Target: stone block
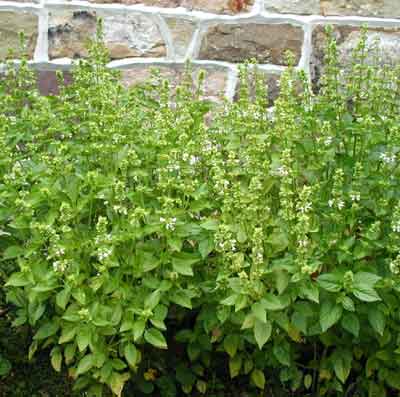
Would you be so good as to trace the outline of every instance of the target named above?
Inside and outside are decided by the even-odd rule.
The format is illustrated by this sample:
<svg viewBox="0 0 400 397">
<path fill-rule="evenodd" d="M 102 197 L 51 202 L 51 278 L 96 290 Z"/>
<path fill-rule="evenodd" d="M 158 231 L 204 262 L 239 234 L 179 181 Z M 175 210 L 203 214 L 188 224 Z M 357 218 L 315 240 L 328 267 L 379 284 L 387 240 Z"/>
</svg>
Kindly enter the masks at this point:
<svg viewBox="0 0 400 397">
<path fill-rule="evenodd" d="M 29 58 L 33 58 L 38 34 L 38 17 L 35 15 L 27 12 L 7 11 L 0 11 L 0 59 L 8 58 L 9 54 L 13 58 L 18 58 L 24 54 Z M 25 43 L 22 48 L 20 44 L 20 33 L 23 33 L 25 37 Z M 9 49 L 13 50 L 12 56 L 9 53 Z"/>
<path fill-rule="evenodd" d="M 400 28 L 368 28 L 366 39 L 367 55 L 366 62 L 373 63 L 377 61 L 381 64 L 395 65 L 400 63 Z M 354 49 L 356 48 L 360 40 L 361 34 L 361 28 L 356 26 L 333 25 L 333 35 L 337 42 L 339 61 L 342 69 L 346 70 L 350 63 Z M 324 25 L 318 25 L 313 29 L 312 42 L 311 72 L 314 83 L 318 82 L 324 69 L 324 64 L 325 50 L 328 37 Z"/>
<path fill-rule="evenodd" d="M 58 58 L 78 58 L 88 56 L 87 45 L 88 41 L 95 36 L 98 17 L 102 16 L 104 29 L 104 40 L 110 54 L 111 59 L 119 59 L 133 57 L 162 57 L 166 55 L 166 46 L 163 38 L 157 25 L 152 18 L 143 15 L 122 13 L 121 14 L 111 13 L 100 14 L 93 11 L 55 11 L 50 13 L 48 39 L 49 37 L 49 56 L 51 59 Z"/>
<path fill-rule="evenodd" d="M 233 62 L 243 62 L 250 59 L 255 59 L 262 64 L 267 64 L 286 65 L 286 51 L 290 50 L 293 54 L 296 62 L 300 61 L 304 36 L 304 32 L 302 27 L 286 24 L 240 23 L 242 24 L 223 24 L 210 27 L 203 37 L 199 54 L 199 59 L 203 59 Z"/>
</svg>

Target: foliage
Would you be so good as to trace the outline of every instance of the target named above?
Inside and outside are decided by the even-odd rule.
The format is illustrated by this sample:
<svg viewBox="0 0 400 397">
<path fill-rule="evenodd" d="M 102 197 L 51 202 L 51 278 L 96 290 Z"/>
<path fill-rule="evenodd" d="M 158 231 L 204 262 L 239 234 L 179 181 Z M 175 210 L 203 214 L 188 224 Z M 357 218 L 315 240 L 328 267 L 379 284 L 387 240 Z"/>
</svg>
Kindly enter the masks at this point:
<svg viewBox="0 0 400 397">
<path fill-rule="evenodd" d="M 276 388 L 277 380 L 289 391 L 299 395 L 334 396 L 385 396 L 391 389 L 400 390 L 397 374 L 399 363 L 400 188 L 399 184 L 400 100 L 400 70 L 371 63 L 364 36 L 360 42 L 350 69 L 340 70 L 335 41 L 328 43 L 325 73 L 319 94 L 313 94 L 306 75 L 290 66 L 283 75 L 273 113 L 267 112 L 266 86 L 255 67 L 241 67 L 240 100 L 214 107 L 202 98 L 201 81 L 193 88 L 190 74 L 175 91 L 157 76 L 143 88 L 124 89 L 119 82 L 118 74 L 105 66 L 108 58 L 99 38 L 91 45 L 91 56 L 74 67 L 72 85 L 62 88 L 59 96 L 41 97 L 33 85 L 33 75 L 24 60 L 17 71 L 10 63 L 5 78 L 0 84 L 0 227 L 3 265 L 16 268 L 7 281 L 7 300 L 16 307 L 15 328 L 27 324 L 35 331 L 28 355 L 32 357 L 38 349 L 50 349 L 50 360 L 56 372 L 67 367 L 77 389 L 99 397 L 107 388 L 120 397 L 124 386 L 150 394 L 158 390 L 164 397 L 193 392 L 212 395 L 212 378 L 227 371 L 231 377 L 249 381 L 254 390 Z"/>
</svg>

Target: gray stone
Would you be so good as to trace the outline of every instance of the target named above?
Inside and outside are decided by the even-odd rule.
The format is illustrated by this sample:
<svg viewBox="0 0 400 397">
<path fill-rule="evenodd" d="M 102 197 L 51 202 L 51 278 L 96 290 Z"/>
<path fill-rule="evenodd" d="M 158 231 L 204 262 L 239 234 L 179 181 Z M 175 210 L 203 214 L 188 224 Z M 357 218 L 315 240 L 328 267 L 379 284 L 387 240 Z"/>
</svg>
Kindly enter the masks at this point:
<svg viewBox="0 0 400 397">
<path fill-rule="evenodd" d="M 133 5 L 140 4 L 148 6 L 167 7 L 173 8 L 181 6 L 183 0 L 89 0 L 90 2 L 95 3 L 118 3 L 128 5 Z"/>
<path fill-rule="evenodd" d="M 382 65 L 396 65 L 400 63 L 400 29 L 390 28 L 371 28 L 367 30 L 366 39 L 367 56 L 366 61 L 371 64 L 378 62 Z M 337 42 L 339 62 L 344 71 L 347 69 L 352 58 L 352 53 L 359 43 L 361 35 L 360 27 L 335 25 L 333 28 L 333 35 Z M 312 39 L 312 43 L 313 47 L 311 61 L 311 72 L 314 83 L 317 83 L 324 69 L 324 63 L 325 49 L 328 37 L 326 33 L 324 25 L 319 25 L 314 28 Z"/>
<path fill-rule="evenodd" d="M 320 10 L 320 0 L 265 0 L 265 9 L 270 12 L 277 13 L 305 14 L 319 14 Z"/>
<path fill-rule="evenodd" d="M 250 12 L 251 8 L 254 3 L 254 0 L 183 0 L 182 5 L 189 9 L 201 10 L 202 11 L 220 14 L 236 14 L 242 12 Z"/>
<path fill-rule="evenodd" d="M 203 38 L 199 55 L 199 59 L 205 59 L 232 62 L 242 62 L 251 58 L 255 59 L 260 63 L 267 63 L 281 65 L 286 65 L 286 51 L 290 50 L 293 54 L 296 62 L 298 62 L 301 56 L 304 35 L 303 28 L 289 24 L 272 24 L 244 23 L 242 24 L 226 24 L 210 27 Z"/>
<path fill-rule="evenodd" d="M 175 54 L 178 58 L 183 58 L 187 53 L 188 48 L 191 42 L 196 26 L 196 24 L 191 21 L 178 18 L 166 18 L 167 23 L 172 37 Z"/>
<path fill-rule="evenodd" d="M 18 58 L 25 54 L 29 58 L 33 57 L 38 34 L 38 17 L 30 13 L 22 12 L 0 11 L 0 59 L 9 58 L 7 57 Z M 25 45 L 21 49 L 20 40 L 20 33 L 23 33 L 25 37 Z M 12 50 L 12 54 L 8 54 L 10 49 Z"/>
<path fill-rule="evenodd" d="M 96 13 L 92 11 L 58 11 L 50 13 L 49 30 L 49 55 L 51 59 L 65 57 L 72 58 L 87 57 L 87 41 L 95 36 L 98 16 L 103 17 L 104 36 L 104 40 L 112 59 L 118 59 L 132 57 L 162 57 L 166 55 L 166 47 L 158 27 L 150 17 L 134 14 L 130 15 L 126 14 L 122 14 Z"/>
<path fill-rule="evenodd" d="M 166 55 L 166 47 L 158 26 L 154 23 L 153 19 L 143 15 L 132 15 L 125 14 L 121 15 L 104 15 L 104 36 L 106 44 L 110 52 L 111 58 L 118 59 L 132 57 L 162 57 Z"/>
<path fill-rule="evenodd" d="M 353 15 L 375 17 L 380 17 L 395 18 L 400 16 L 400 0 L 321 0 L 321 13 L 328 15 L 341 15 L 346 16 Z"/>
<path fill-rule="evenodd" d="M 179 7 L 184 7 L 190 10 L 198 10 L 212 13 L 223 14 L 233 14 L 250 11 L 253 4 L 254 4 L 254 0 L 88 0 L 94 3 L 117 3 L 129 5 L 141 4 L 143 5 L 150 6 L 174 8 Z"/>
</svg>

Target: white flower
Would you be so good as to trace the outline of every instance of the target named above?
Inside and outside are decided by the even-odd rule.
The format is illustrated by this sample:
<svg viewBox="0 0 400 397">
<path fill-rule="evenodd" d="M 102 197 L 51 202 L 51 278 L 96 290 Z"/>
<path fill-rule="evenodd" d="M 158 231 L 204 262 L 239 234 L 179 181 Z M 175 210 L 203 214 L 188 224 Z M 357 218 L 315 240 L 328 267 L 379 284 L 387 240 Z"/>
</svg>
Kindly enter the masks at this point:
<svg viewBox="0 0 400 397">
<path fill-rule="evenodd" d="M 337 199 L 337 206 L 340 211 L 344 206 L 345 204 L 343 200 L 339 199 L 338 201 Z"/>
<path fill-rule="evenodd" d="M 276 172 L 278 176 L 284 177 L 289 175 L 289 173 L 285 166 L 281 166 L 277 168 Z"/>
<path fill-rule="evenodd" d="M 360 197 L 361 198 L 359 193 L 352 193 L 354 194 L 350 194 L 350 197 L 353 202 L 357 202 L 360 201 Z"/>
<path fill-rule="evenodd" d="M 63 261 L 54 261 L 53 264 L 53 270 L 56 272 L 65 272 L 68 266 L 68 262 L 65 260 L 61 260 Z"/>
<path fill-rule="evenodd" d="M 109 249 L 105 248 L 107 249 L 102 248 L 104 249 L 100 249 L 98 255 L 99 260 L 102 261 L 108 258 L 112 254 L 112 250 L 111 248 Z"/>
<path fill-rule="evenodd" d="M 53 262 L 53 267 L 54 271 L 58 271 L 59 270 L 60 262 L 61 261 L 57 261 Z"/>
<path fill-rule="evenodd" d="M 385 164 L 390 165 L 394 165 L 396 162 L 396 155 L 394 154 L 389 154 L 385 152 L 384 152 L 380 154 L 380 158 Z"/>
<path fill-rule="evenodd" d="M 307 238 L 306 238 L 302 240 L 299 240 L 298 244 L 300 245 L 298 246 L 304 248 L 308 246 L 309 242 Z"/>
<path fill-rule="evenodd" d="M 114 205 L 113 208 L 116 213 L 121 213 L 119 214 L 127 215 L 127 208 L 123 206 L 119 205 Z"/>
<path fill-rule="evenodd" d="M 174 217 L 172 218 L 168 221 L 164 217 L 160 217 L 160 222 L 166 224 L 165 226 L 167 230 L 175 230 L 177 218 Z"/>
<path fill-rule="evenodd" d="M 340 210 L 344 208 L 345 204 L 345 202 L 341 199 L 330 199 L 328 202 L 328 206 L 331 208 L 335 206 Z"/>
<path fill-rule="evenodd" d="M 333 143 L 333 138 L 331 136 L 327 136 L 329 137 L 326 137 L 324 142 L 325 146 L 327 146 L 331 145 L 332 141 Z"/>
<path fill-rule="evenodd" d="M 55 255 L 59 257 L 63 256 L 65 253 L 65 252 L 64 248 L 59 248 L 55 251 Z"/>
<path fill-rule="evenodd" d="M 400 274 L 400 268 L 399 264 L 397 260 L 393 261 L 392 261 L 389 266 L 391 272 L 395 275 L 396 275 Z"/>
<path fill-rule="evenodd" d="M 398 223 L 393 224 L 392 229 L 394 232 L 399 233 L 400 233 L 400 222 L 396 222 Z"/>
<path fill-rule="evenodd" d="M 169 230 L 175 230 L 176 223 L 177 219 L 176 218 L 172 218 L 166 225 L 166 229 Z"/>
<path fill-rule="evenodd" d="M 189 160 L 189 164 L 191 165 L 195 165 L 199 160 L 199 158 L 195 156 L 191 156 Z"/>
<path fill-rule="evenodd" d="M 299 209 L 301 213 L 305 213 L 309 211 L 310 209 L 311 211 L 312 205 L 310 202 L 308 202 L 304 204 L 304 206 L 299 207 Z"/>
</svg>

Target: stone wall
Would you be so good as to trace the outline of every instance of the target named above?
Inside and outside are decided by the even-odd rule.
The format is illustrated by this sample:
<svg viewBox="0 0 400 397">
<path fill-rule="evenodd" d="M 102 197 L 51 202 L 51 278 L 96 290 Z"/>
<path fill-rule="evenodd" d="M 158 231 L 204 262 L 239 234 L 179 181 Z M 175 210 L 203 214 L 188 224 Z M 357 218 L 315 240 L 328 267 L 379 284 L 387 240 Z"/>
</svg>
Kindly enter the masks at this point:
<svg viewBox="0 0 400 397">
<path fill-rule="evenodd" d="M 208 76 L 206 88 L 207 95 L 214 100 L 224 94 L 229 98 L 234 98 L 237 85 L 237 64 L 251 58 L 256 58 L 272 89 L 272 95 L 276 95 L 279 76 L 286 66 L 285 50 L 292 50 L 299 68 L 304 69 L 317 79 L 323 67 L 323 44 L 326 39 L 323 26 L 329 24 L 334 26 L 334 33 L 338 40 L 341 59 L 345 61 L 358 39 L 361 25 L 368 24 L 368 42 L 372 47 L 378 38 L 385 62 L 400 63 L 400 0 L 90 0 L 86 1 L 70 0 L 22 0 L 17 1 L 0 1 L 0 58 L 10 57 L 17 58 L 24 52 L 30 57 L 32 64 L 38 71 L 38 79 L 41 90 L 45 93 L 54 92 L 56 81 L 53 71 L 58 69 L 69 70 L 73 59 L 87 56 L 85 45 L 88 39 L 94 36 L 98 17 L 104 20 L 105 41 L 112 59 L 110 67 L 122 69 L 123 84 L 130 85 L 139 82 L 147 77 L 152 66 L 157 66 L 163 75 L 175 81 L 182 75 L 183 66 L 186 60 L 192 60 L 194 77 L 200 68 L 206 70 Z M 27 39 L 26 48 L 18 49 L 19 31 L 23 31 Z M 17 49 L 12 53 L 8 53 L 9 46 Z"/>
</svg>

